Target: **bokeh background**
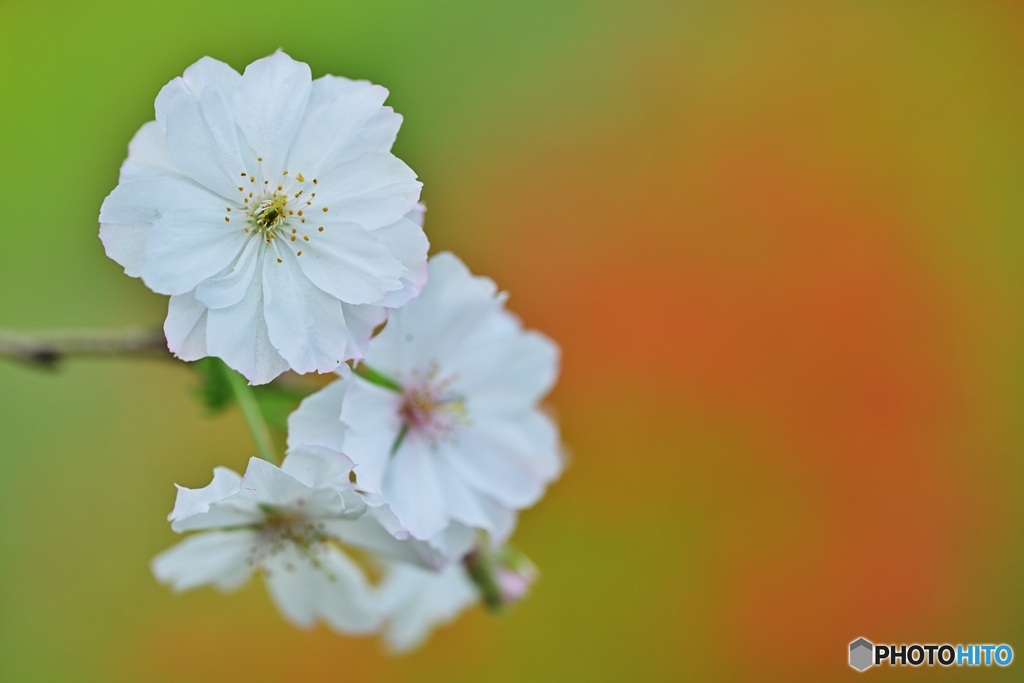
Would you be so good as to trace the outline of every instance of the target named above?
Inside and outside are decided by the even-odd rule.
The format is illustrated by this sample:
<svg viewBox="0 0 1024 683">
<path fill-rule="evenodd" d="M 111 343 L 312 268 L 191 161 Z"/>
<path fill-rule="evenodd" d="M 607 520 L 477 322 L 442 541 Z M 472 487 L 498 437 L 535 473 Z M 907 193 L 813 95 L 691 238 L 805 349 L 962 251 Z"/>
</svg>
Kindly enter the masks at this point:
<svg viewBox="0 0 1024 683">
<path fill-rule="evenodd" d="M 849 641 L 1007 643 L 1024 659 L 1024 10 L 1016 2 L 796 2 L 400 1 L 76 3 L 2 0 L 0 6 L 1 327 L 22 330 L 160 323 L 167 305 L 102 254 L 95 218 L 136 128 L 149 119 L 158 88 L 204 54 L 241 67 L 281 46 L 322 73 L 370 79 L 391 88 L 390 104 L 407 117 L 395 151 L 422 176 L 433 250 L 452 249 L 511 293 L 510 307 L 563 345 L 563 376 L 551 399 L 572 455 L 571 466 L 538 507 L 524 514 L 517 539 L 544 574 L 530 600 L 502 619 L 473 610 L 410 657 L 388 658 L 376 642 L 292 629 L 278 616 L 258 581 L 234 596 L 203 589 L 176 598 L 149 575 L 149 558 L 176 540 L 165 523 L 177 483 L 203 486 L 216 463 L 242 468 L 254 448 L 237 413 L 208 420 L 189 394 L 196 380 L 186 366 L 154 360 L 78 360 L 54 375 L 0 362 L 0 679 L 13 682 L 330 681 L 832 681 L 859 676 L 845 662 Z M 872 678 L 971 680 L 1019 677 L 1023 660 L 1004 670 L 872 670 Z"/>
</svg>

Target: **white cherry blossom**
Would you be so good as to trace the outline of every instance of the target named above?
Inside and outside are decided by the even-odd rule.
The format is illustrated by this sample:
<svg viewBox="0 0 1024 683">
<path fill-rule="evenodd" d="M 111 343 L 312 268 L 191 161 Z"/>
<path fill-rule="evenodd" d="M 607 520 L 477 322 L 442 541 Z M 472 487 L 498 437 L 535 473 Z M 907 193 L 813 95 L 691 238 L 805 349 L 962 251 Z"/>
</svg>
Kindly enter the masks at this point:
<svg viewBox="0 0 1024 683">
<path fill-rule="evenodd" d="M 461 261 L 446 252 L 431 258 L 429 283 L 418 298 L 391 314 L 385 329 L 369 344 L 361 377 L 343 372 L 341 379 L 304 401 L 289 421 L 289 443 L 319 445 L 343 452 L 353 460 L 357 486 L 369 505 L 389 507 L 402 531 L 421 540 L 433 539 L 454 525 L 487 530 L 498 544 L 506 538 L 514 525 L 515 511 L 533 505 L 562 468 L 557 426 L 537 406 L 555 381 L 558 369 L 558 348 L 542 334 L 523 330 L 517 318 L 507 312 L 492 280 L 473 276 Z"/>
<path fill-rule="evenodd" d="M 381 613 L 365 571 L 349 549 L 354 548 L 371 555 L 433 568 L 440 565 L 437 553 L 424 543 L 396 540 L 348 487 L 351 463 L 345 456 L 326 449 L 311 447 L 292 450 L 280 467 L 252 457 L 243 477 L 224 467 L 215 468 L 212 482 L 202 489 L 179 488 L 176 504 L 169 518 L 175 532 L 199 531 L 156 557 L 151 566 L 157 579 L 179 591 L 210 584 L 228 592 L 244 584 L 255 571 L 263 574 L 272 598 L 284 616 L 297 625 L 307 627 L 320 619 L 338 631 L 367 634 L 381 625 Z"/>
<path fill-rule="evenodd" d="M 388 308 L 404 305 L 425 285 L 427 241 L 422 229 L 422 209 L 417 203 L 421 186 L 412 170 L 390 152 L 403 118 L 383 103 L 389 92 L 381 86 L 334 76 L 312 79 L 309 67 L 280 52 L 248 65 L 243 74 L 212 58 L 203 58 L 161 89 L 155 103 L 156 121 L 145 124 L 133 138 L 116 188 L 102 203 L 100 235 L 108 255 L 155 292 L 171 296 L 165 330 L 170 350 L 185 361 L 215 355 L 259 385 L 290 369 L 300 373 L 333 371 L 345 360 L 362 357 L 374 329 L 386 320 Z"/>
</svg>

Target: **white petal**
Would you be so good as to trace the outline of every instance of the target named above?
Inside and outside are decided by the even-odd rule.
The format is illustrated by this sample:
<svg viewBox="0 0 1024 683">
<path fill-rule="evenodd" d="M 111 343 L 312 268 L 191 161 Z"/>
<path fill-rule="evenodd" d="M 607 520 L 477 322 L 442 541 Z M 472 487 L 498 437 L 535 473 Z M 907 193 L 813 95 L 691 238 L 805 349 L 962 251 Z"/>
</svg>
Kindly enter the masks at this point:
<svg viewBox="0 0 1024 683">
<path fill-rule="evenodd" d="M 458 522 L 453 522 L 441 533 L 426 542 L 445 560 L 445 564 L 461 561 L 476 545 L 478 538 L 478 533 L 476 529 Z"/>
<path fill-rule="evenodd" d="M 334 450 L 312 445 L 304 445 L 290 450 L 281 465 L 281 470 L 309 487 L 344 489 L 349 488 L 349 475 L 352 470 L 353 463 L 348 457 Z"/>
<path fill-rule="evenodd" d="M 342 363 L 348 334 L 340 303 L 337 299 L 312 284 L 302 271 L 298 263 L 304 257 L 297 257 L 289 248 L 272 245 L 263 265 L 264 311 L 269 338 L 280 355 L 287 360 L 291 368 L 299 373 L 332 371 Z"/>
<path fill-rule="evenodd" d="M 429 243 L 420 223 L 411 220 L 410 216 L 422 215 L 421 211 L 412 211 L 409 215 L 390 225 L 374 230 L 374 236 L 400 260 L 406 271 L 402 278 L 402 288 L 388 293 L 379 305 L 395 308 L 403 306 L 418 295 L 424 287 L 428 279 L 427 253 L 429 248 Z"/>
<path fill-rule="evenodd" d="M 266 582 L 271 595 L 283 615 L 298 626 L 310 628 L 317 619 L 322 619 L 334 629 L 346 633 L 369 633 L 379 626 L 381 618 L 369 584 L 358 566 L 337 549 L 321 545 L 309 550 L 309 554 L 301 552 L 292 544 L 287 544 L 284 550 L 265 562 Z"/>
<path fill-rule="evenodd" d="M 365 81 L 353 81 L 345 78 L 327 75 L 312 82 L 312 90 L 303 119 L 289 153 L 289 165 L 308 174 L 327 172 L 334 166 L 371 152 L 390 152 L 403 118 L 382 104 L 389 94 L 385 88 Z"/>
<path fill-rule="evenodd" d="M 100 238 L 104 245 L 107 255 L 123 266 L 127 275 L 140 277 L 147 243 L 152 233 L 152 225 L 164 215 L 197 208 L 208 209 L 214 217 L 221 208 L 221 200 L 204 189 L 185 179 L 168 176 L 135 179 L 120 183 L 105 199 L 100 210 Z"/>
<path fill-rule="evenodd" d="M 400 373 L 415 367 L 426 367 L 437 360 L 438 355 L 460 345 L 462 339 L 472 332 L 485 317 L 500 309 L 504 299 L 496 296 L 496 286 L 489 278 L 473 277 L 463 263 L 449 253 L 442 253 L 430 258 L 429 284 L 418 297 L 389 316 L 389 322 L 368 351 L 366 361 L 370 366 L 378 369 Z"/>
<path fill-rule="evenodd" d="M 493 315 L 487 316 L 476 329 L 465 337 L 462 343 L 449 350 L 439 352 L 437 360 L 445 369 L 459 375 L 451 391 L 471 398 L 475 409 L 483 409 L 490 413 L 517 413 L 532 407 L 546 395 L 558 377 L 559 349 L 549 338 L 536 332 L 523 330 L 515 317 L 504 311 L 496 311 Z"/>
<path fill-rule="evenodd" d="M 235 94 L 234 109 L 238 127 L 247 142 L 251 155 L 264 158 L 264 172 L 275 177 L 285 169 L 284 162 L 306 108 L 312 87 L 311 73 L 307 64 L 294 60 L 282 51 L 247 65 Z"/>
<path fill-rule="evenodd" d="M 430 544 L 424 541 L 404 538 L 399 540 L 380 523 L 380 517 L 389 513 L 371 507 L 361 518 L 347 520 L 326 520 L 322 522 L 326 533 L 350 546 L 364 550 L 380 557 L 431 568 L 436 568 L 444 565 L 448 559 Z"/>
<path fill-rule="evenodd" d="M 416 174 L 403 162 L 389 153 L 371 153 L 338 165 L 328 172 L 321 173 L 318 179 L 317 202 L 342 220 L 359 224 L 365 229 L 370 230 L 392 224 L 407 214 L 417 204 L 422 184 L 416 180 Z"/>
<path fill-rule="evenodd" d="M 265 242 L 258 237 L 247 239 L 236 260 L 215 276 L 200 283 L 195 292 L 195 297 L 209 308 L 223 308 L 237 304 L 245 295 L 256 273 L 257 265 L 262 259 L 261 251 L 265 249 Z"/>
<path fill-rule="evenodd" d="M 380 604 L 388 619 L 385 629 L 385 639 L 390 649 L 395 652 L 404 652 L 415 648 L 423 642 L 435 626 L 450 622 L 467 607 L 479 599 L 476 589 L 460 564 L 455 564 L 439 573 L 428 572 L 404 565 L 391 565 L 380 587 Z"/>
<path fill-rule="evenodd" d="M 197 93 L 192 91 L 183 78 L 175 78 L 162 89 L 156 100 L 156 119 L 164 134 L 170 154 L 176 165 L 186 175 L 221 197 L 229 199 L 235 197 L 238 174 L 246 168 L 239 148 L 234 115 L 225 94 L 210 84 Z"/>
<path fill-rule="evenodd" d="M 345 518 L 361 514 L 364 507 L 359 499 L 353 495 L 347 500 L 337 488 L 312 488 L 269 462 L 253 457 L 250 461 L 241 483 L 238 498 L 256 503 L 261 509 L 268 505 L 274 508 L 299 513 L 310 519 Z"/>
<path fill-rule="evenodd" d="M 486 528 L 489 530 L 490 540 L 493 546 L 498 547 L 505 545 L 515 529 L 517 521 L 517 515 L 516 511 L 500 504 L 485 496 L 481 496 L 479 501 L 489 517 L 489 522 Z"/>
<path fill-rule="evenodd" d="M 205 55 L 186 69 L 182 77 L 185 84 L 194 94 L 198 95 L 207 87 L 211 87 L 221 92 L 229 101 L 240 81 L 241 77 L 237 71 L 227 64 Z"/>
<path fill-rule="evenodd" d="M 179 486 L 174 508 L 168 518 L 171 521 L 178 521 L 195 515 L 207 513 L 211 504 L 221 501 L 235 495 L 239 492 L 242 477 L 235 472 L 225 467 L 218 467 L 213 470 L 212 482 L 203 488 L 195 489 Z"/>
<path fill-rule="evenodd" d="M 373 304 L 383 299 L 388 292 L 402 288 L 400 279 L 404 273 L 404 268 L 399 260 L 369 232 L 354 223 L 325 223 L 325 231 L 315 233 L 308 244 L 304 245 L 299 264 L 306 276 L 319 288 L 346 303 L 353 304 Z"/>
<path fill-rule="evenodd" d="M 171 585 L 176 591 L 182 591 L 203 585 L 212 584 L 225 591 L 236 589 L 247 581 L 252 571 L 247 561 L 249 552 L 255 540 L 255 533 L 246 531 L 207 532 L 194 535 L 153 558 L 151 569 L 159 582 Z"/>
<path fill-rule="evenodd" d="M 128 157 L 120 169 L 119 183 L 137 179 L 156 178 L 167 176 L 183 177 L 181 171 L 173 160 L 162 130 L 155 120 L 144 124 L 131 140 L 128 147 Z"/>
<path fill-rule="evenodd" d="M 179 486 L 175 507 L 169 517 L 172 529 L 177 532 L 250 526 L 262 522 L 263 514 L 255 503 L 239 498 L 241 479 L 238 474 L 225 468 L 218 467 L 214 471 L 213 482 L 202 489 L 190 489 Z"/>
<path fill-rule="evenodd" d="M 170 297 L 167 317 L 164 324 L 164 331 L 169 350 L 183 360 L 192 361 L 208 356 L 206 343 L 207 319 L 207 307 L 196 299 L 193 292 Z"/>
<path fill-rule="evenodd" d="M 456 476 L 451 473 L 445 473 L 439 480 L 447 513 L 450 518 L 471 527 L 483 529 L 491 531 L 491 521 L 482 501 L 483 496 L 468 486 L 460 476 Z"/>
<path fill-rule="evenodd" d="M 288 418 L 288 447 L 294 448 L 304 445 L 317 445 L 339 451 L 343 450 L 346 430 L 341 420 L 342 404 L 345 398 L 348 382 L 343 379 L 333 382 L 319 391 L 304 399 L 300 405 Z M 349 373 L 347 364 L 338 369 Z"/>
<path fill-rule="evenodd" d="M 474 417 L 474 423 L 461 429 L 458 444 L 442 443 L 438 449 L 448 471 L 457 472 L 475 489 L 484 493 L 503 505 L 519 509 L 531 505 L 537 501 L 550 481 L 557 473 L 560 463 L 557 440 L 545 419 L 536 412 L 534 417 L 511 420 L 488 420 Z"/>
<path fill-rule="evenodd" d="M 348 344 L 345 350 L 345 357 L 349 359 L 360 359 L 364 357 L 375 330 L 387 320 L 388 310 L 382 306 L 368 305 L 353 305 L 342 303 L 342 309 L 348 333 Z"/>
<path fill-rule="evenodd" d="M 140 267 L 145 250 L 145 246 L 152 226 L 146 223 L 101 223 L 99 234 L 107 256 L 121 265 L 128 276 L 135 277 L 140 277 Z"/>
<path fill-rule="evenodd" d="M 382 493 L 384 474 L 390 463 L 390 453 L 401 428 L 399 413 L 402 399 L 400 394 L 371 384 L 361 379 L 354 379 L 350 384 L 341 411 L 341 419 L 346 427 L 343 451 L 355 462 L 355 471 L 359 488 L 374 493 Z"/>
<path fill-rule="evenodd" d="M 190 292 L 205 279 L 215 276 L 233 261 L 245 245 L 244 238 L 237 229 L 224 223 L 218 214 L 202 210 L 177 210 L 164 215 L 153 224 L 140 269 L 142 279 L 149 288 L 159 293 L 172 295 Z"/>
<path fill-rule="evenodd" d="M 448 515 L 434 455 L 429 448 L 418 440 L 406 439 L 393 456 L 384 474 L 382 495 L 402 525 L 415 538 L 427 540 L 444 530 L 450 521 Z"/>
<path fill-rule="evenodd" d="M 260 278 L 254 278 L 245 296 L 238 304 L 222 309 L 212 309 L 208 312 L 207 331 L 207 342 L 210 355 L 219 357 L 231 367 L 245 376 L 251 384 L 265 384 L 290 368 L 288 364 L 275 350 L 268 336 L 263 310 L 263 286 Z"/>
<path fill-rule="evenodd" d="M 239 486 L 239 495 L 248 499 L 275 506 L 290 507 L 300 500 L 307 500 L 313 492 L 311 488 L 271 463 L 252 456 Z"/>
</svg>

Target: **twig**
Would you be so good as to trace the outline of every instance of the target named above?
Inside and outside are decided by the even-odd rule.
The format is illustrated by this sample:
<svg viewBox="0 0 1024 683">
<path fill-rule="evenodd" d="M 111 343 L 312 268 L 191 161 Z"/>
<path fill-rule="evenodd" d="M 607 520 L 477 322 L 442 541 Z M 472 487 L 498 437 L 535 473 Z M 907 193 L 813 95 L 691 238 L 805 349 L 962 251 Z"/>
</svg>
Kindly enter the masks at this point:
<svg viewBox="0 0 1024 683">
<path fill-rule="evenodd" d="M 56 370 L 60 363 L 69 357 L 90 356 L 133 356 L 174 358 L 168 351 L 166 340 L 161 328 L 135 327 L 118 330 L 76 330 L 33 333 L 23 333 L 0 329 L 0 358 L 5 358 L 44 370 Z"/>
<path fill-rule="evenodd" d="M 241 375 L 224 365 L 226 376 L 254 440 L 260 458 L 277 465 L 276 448 L 269 427 L 252 388 Z"/>
</svg>

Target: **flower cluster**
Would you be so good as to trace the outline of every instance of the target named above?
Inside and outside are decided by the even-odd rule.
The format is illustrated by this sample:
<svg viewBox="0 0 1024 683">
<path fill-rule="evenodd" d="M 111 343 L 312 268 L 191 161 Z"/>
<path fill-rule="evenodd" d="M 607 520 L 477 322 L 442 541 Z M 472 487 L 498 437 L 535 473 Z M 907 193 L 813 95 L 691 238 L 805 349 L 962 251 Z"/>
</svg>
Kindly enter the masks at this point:
<svg viewBox="0 0 1024 683">
<path fill-rule="evenodd" d="M 280 52 L 250 64 L 243 73 L 205 57 L 163 88 L 156 100 L 156 122 L 146 123 L 133 139 L 116 188 L 102 205 L 100 235 L 109 256 L 156 292 L 171 296 L 164 329 L 170 351 L 186 361 L 215 356 L 256 384 L 268 383 L 282 373 L 335 372 L 338 378 L 304 400 L 288 421 L 288 450 L 280 466 L 252 457 L 243 474 L 218 466 L 209 485 L 199 489 L 180 488 L 170 519 L 174 532 L 195 532 L 153 560 L 154 575 L 178 591 L 208 585 L 231 591 L 259 573 L 284 617 L 305 628 L 319 621 L 344 634 L 380 632 L 396 652 L 417 646 L 433 627 L 480 600 L 496 609 L 523 598 L 537 573 L 531 562 L 507 545 L 519 511 L 536 503 L 563 468 L 556 424 L 538 407 L 558 377 L 558 348 L 542 334 L 524 330 L 491 280 L 473 275 L 458 258 L 447 252 L 429 258 L 416 175 L 390 152 L 402 118 L 383 103 L 389 93 L 378 85 L 331 76 L 312 80 L 309 67 Z"/>
</svg>

